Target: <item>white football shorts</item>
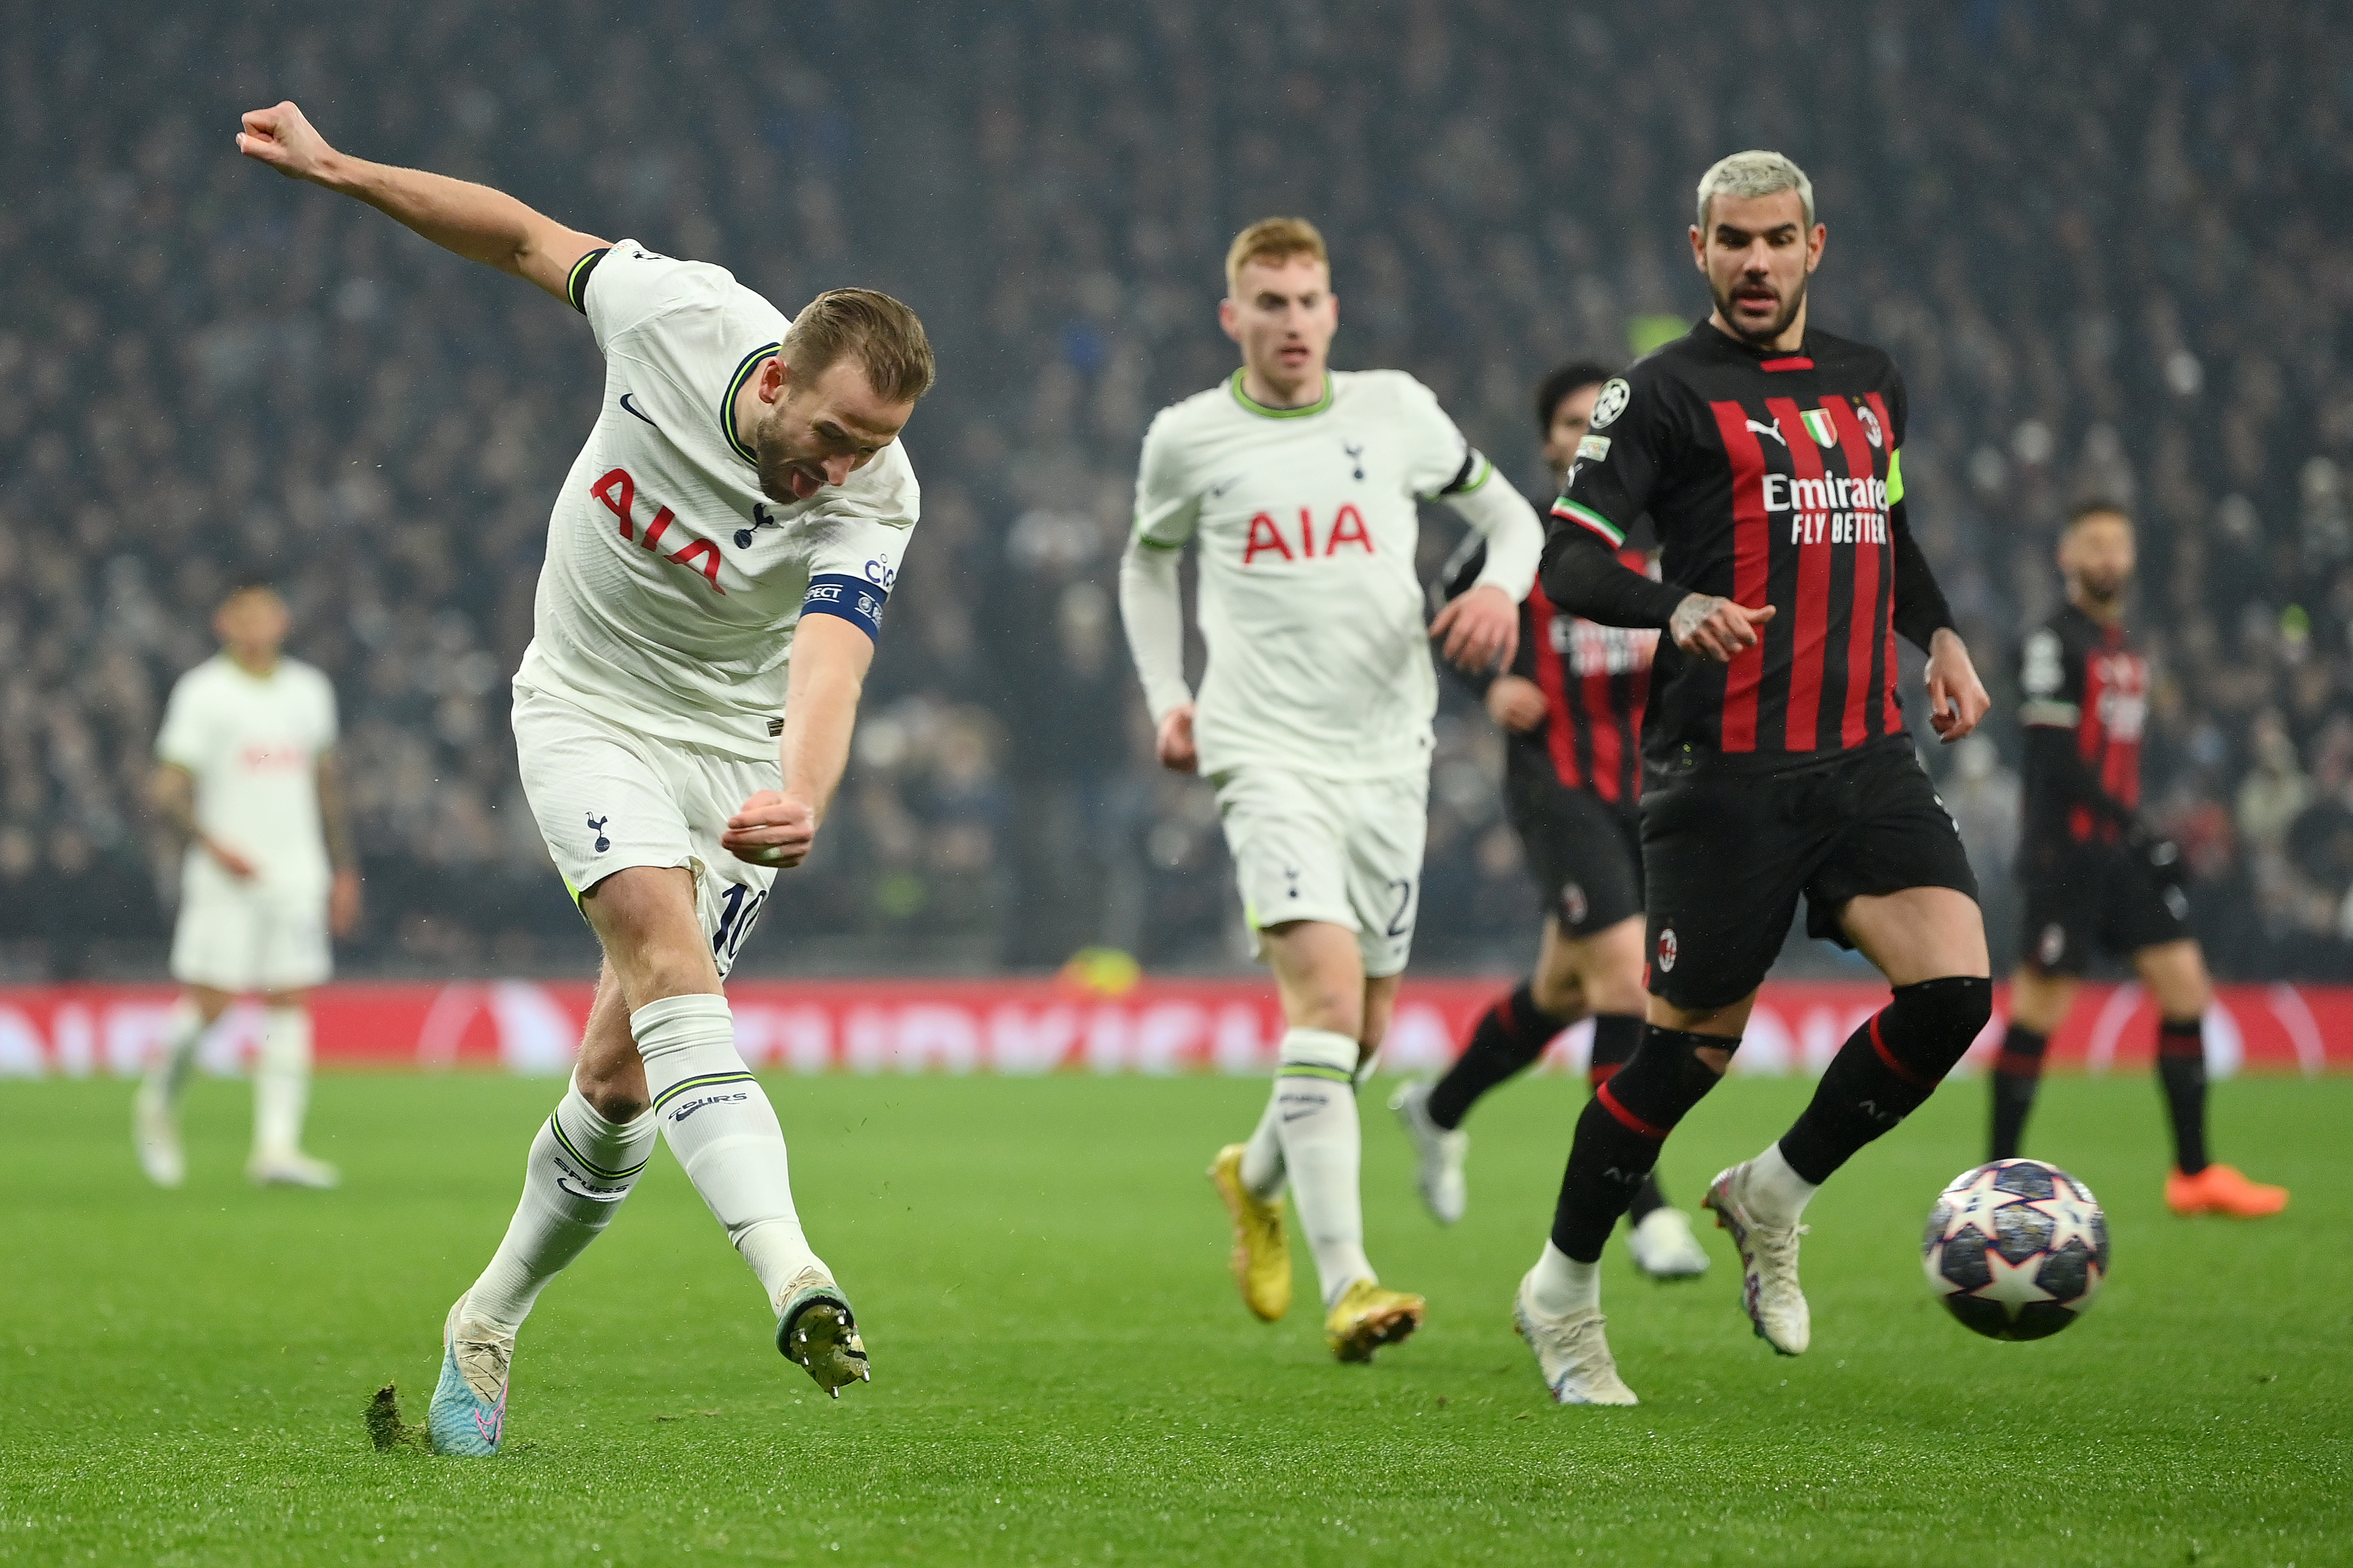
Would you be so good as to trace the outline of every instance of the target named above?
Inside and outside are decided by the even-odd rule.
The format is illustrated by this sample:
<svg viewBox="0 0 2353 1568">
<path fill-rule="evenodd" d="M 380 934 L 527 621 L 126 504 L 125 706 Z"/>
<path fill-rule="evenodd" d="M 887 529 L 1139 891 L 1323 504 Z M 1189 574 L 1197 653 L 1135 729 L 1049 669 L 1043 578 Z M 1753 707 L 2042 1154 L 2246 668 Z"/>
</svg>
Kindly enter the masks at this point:
<svg viewBox="0 0 2353 1568">
<path fill-rule="evenodd" d="M 237 885 L 216 886 L 212 878 L 199 885 L 190 877 L 177 917 L 169 963 L 171 977 L 182 984 L 237 994 L 303 990 L 325 982 L 332 973 L 327 897 L 323 889 L 292 892 Z"/>
<path fill-rule="evenodd" d="M 1428 772 L 1368 780 L 1329 780 L 1267 766 L 1244 765 L 1213 776 L 1217 800 L 1248 923 L 1254 935 L 1267 927 L 1301 920 L 1325 921 L 1356 931 L 1367 979 L 1398 974 L 1407 966 L 1416 916 L 1427 827 Z"/>
<path fill-rule="evenodd" d="M 575 901 L 613 872 L 631 867 L 685 867 L 693 874 L 698 913 L 721 975 L 725 978 L 769 895 L 776 869 L 744 862 L 720 846 L 725 822 L 755 792 L 782 788 L 778 761 L 754 762 L 712 747 L 643 734 L 557 697 L 517 685 L 512 717 L 521 782 L 550 854 Z"/>
</svg>

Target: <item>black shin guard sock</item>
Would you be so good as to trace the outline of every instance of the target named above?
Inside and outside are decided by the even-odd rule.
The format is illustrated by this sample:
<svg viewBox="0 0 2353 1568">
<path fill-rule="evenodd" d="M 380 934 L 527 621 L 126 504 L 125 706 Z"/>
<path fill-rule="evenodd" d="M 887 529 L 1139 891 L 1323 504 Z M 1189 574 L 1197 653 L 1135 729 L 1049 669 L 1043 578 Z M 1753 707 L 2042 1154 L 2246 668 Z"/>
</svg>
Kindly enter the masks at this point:
<svg viewBox="0 0 2353 1568">
<path fill-rule="evenodd" d="M 1507 997 L 1490 1006 L 1478 1019 L 1467 1047 L 1431 1089 L 1426 1107 L 1432 1121 L 1444 1129 L 1454 1130 L 1478 1097 L 1531 1065 L 1566 1025 L 1535 1005 L 1531 984 L 1524 983 Z"/>
<path fill-rule="evenodd" d="M 1589 1077 L 1597 1085 L 1630 1059 L 1641 1043 L 1646 1024 L 1641 1016 L 1599 1013 L 1594 1016 L 1594 1032 L 1589 1061 Z"/>
<path fill-rule="evenodd" d="M 1645 1026 L 1643 1018 L 1624 1015 L 1596 1015 L 1588 1072 L 1589 1081 L 1597 1089 L 1633 1056 L 1641 1042 Z M 1626 1213 L 1630 1224 L 1639 1226 L 1650 1214 L 1668 1205 L 1653 1173 L 1644 1178 Z"/>
<path fill-rule="evenodd" d="M 2038 1089 L 2049 1037 L 2013 1022 L 2009 1026 L 1991 1076 L 1991 1128 L 1989 1161 L 1998 1161 L 2019 1156 L 2022 1131 Z"/>
<path fill-rule="evenodd" d="M 1862 1147 L 1889 1131 L 1925 1100 L 1971 1045 L 1990 1016 L 1991 982 L 1982 977 L 1941 977 L 1894 989 L 1891 1004 L 1856 1030 L 1825 1070 L 1811 1101 L 1779 1143 L 1783 1156 L 1801 1180 L 1819 1186 Z"/>
<path fill-rule="evenodd" d="M 1715 1085 L 1719 1076 L 1694 1054 L 1699 1047 L 1733 1048 L 1738 1042 L 1647 1026 L 1635 1057 L 1596 1090 L 1579 1118 L 1553 1221 L 1552 1240 L 1569 1258 L 1581 1262 L 1597 1262 L 1611 1230 L 1644 1188 L 1667 1133 Z"/>
<path fill-rule="evenodd" d="M 2209 1165 L 2204 1132 L 2207 1086 L 2201 1020 L 2162 1020 L 2158 1032 L 2158 1072 L 2168 1110 L 2176 1151 L 2175 1165 L 2185 1175 L 2196 1175 Z"/>
</svg>

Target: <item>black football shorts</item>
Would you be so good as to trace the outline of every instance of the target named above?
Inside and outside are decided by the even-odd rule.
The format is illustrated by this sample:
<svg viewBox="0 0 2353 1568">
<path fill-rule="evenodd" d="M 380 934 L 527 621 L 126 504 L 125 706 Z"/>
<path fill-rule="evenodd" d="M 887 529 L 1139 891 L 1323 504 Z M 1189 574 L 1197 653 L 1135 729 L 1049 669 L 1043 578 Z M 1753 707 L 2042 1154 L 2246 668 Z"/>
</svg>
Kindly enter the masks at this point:
<svg viewBox="0 0 2353 1568">
<path fill-rule="evenodd" d="M 1507 814 L 1521 840 L 1538 889 L 1543 913 L 1557 920 L 1565 935 L 1586 938 L 1642 912 L 1641 853 L 1639 819 L 1635 811 L 1616 806 L 1588 790 L 1568 786 L 1550 779 L 1514 780 L 1506 798 Z"/>
<path fill-rule="evenodd" d="M 2021 929 L 2021 963 L 2029 969 L 2050 975 L 2079 976 L 2085 973 L 2095 949 L 2123 959 L 2147 948 L 2190 938 L 2187 900 L 2179 888 L 2161 882 L 2143 859 L 2116 844 L 2029 844 L 2019 859 L 2024 910 Z"/>
<path fill-rule="evenodd" d="M 1649 771 L 1641 805 L 1641 842 L 1648 894 L 1649 990 L 1678 1007 L 1703 1009 L 1728 1005 L 1759 985 L 1783 942 L 1801 893 L 1806 900 L 1808 934 L 1849 946 L 1839 920 L 1849 900 L 1920 887 L 1949 888 L 1976 900 L 1978 887 L 1956 827 L 1915 755 L 1909 735 L 1896 735 L 1821 763 L 1772 773 L 1741 773 L 1698 765 Z"/>
</svg>

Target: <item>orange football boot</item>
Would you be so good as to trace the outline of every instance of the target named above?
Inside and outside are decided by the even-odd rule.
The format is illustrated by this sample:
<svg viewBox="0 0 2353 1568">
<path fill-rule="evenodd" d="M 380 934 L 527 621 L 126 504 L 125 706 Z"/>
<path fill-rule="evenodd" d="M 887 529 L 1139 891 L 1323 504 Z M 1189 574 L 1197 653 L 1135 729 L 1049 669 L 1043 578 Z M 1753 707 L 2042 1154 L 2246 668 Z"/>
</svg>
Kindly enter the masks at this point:
<svg viewBox="0 0 2353 1568">
<path fill-rule="evenodd" d="M 2284 1187 L 2253 1182 L 2229 1164 L 2211 1163 L 2196 1175 L 2185 1175 L 2177 1169 L 2168 1173 L 2166 1184 L 2166 1203 L 2175 1214 L 2185 1217 L 2211 1213 L 2239 1218 L 2263 1217 L 2279 1213 L 2287 1205 L 2289 1193 Z"/>
</svg>

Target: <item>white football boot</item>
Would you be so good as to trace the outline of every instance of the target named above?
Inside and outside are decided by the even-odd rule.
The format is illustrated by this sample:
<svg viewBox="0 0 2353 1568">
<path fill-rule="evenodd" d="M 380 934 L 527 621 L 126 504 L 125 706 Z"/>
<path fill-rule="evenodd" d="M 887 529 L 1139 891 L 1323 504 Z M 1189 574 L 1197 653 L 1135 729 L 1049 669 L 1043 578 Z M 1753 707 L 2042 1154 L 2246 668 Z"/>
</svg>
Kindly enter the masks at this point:
<svg viewBox="0 0 2353 1568">
<path fill-rule="evenodd" d="M 434 1453 L 457 1457 L 491 1457 L 497 1454 L 501 1439 L 514 1339 L 476 1321 L 462 1318 L 466 1296 L 452 1305 L 445 1323 L 443 1364 L 428 1411 L 427 1430 Z"/>
<path fill-rule="evenodd" d="M 247 1164 L 248 1178 L 257 1185 L 281 1185 L 320 1190 L 334 1189 L 340 1183 L 340 1173 L 335 1165 L 296 1151 L 254 1155 Z"/>
<path fill-rule="evenodd" d="M 1541 1315 L 1529 1297 L 1534 1270 L 1523 1279 L 1514 1300 L 1514 1329 L 1535 1353 L 1541 1373 L 1556 1404 L 1634 1406 L 1640 1400 L 1619 1376 L 1605 1338 L 1605 1315 L 1594 1309 L 1557 1318 Z"/>
<path fill-rule="evenodd" d="M 1810 1311 L 1798 1278 L 1799 1238 L 1810 1229 L 1807 1226 L 1770 1226 L 1759 1222 L 1742 1200 L 1749 1168 L 1746 1162 L 1718 1173 L 1702 1205 L 1715 1214 L 1718 1226 L 1731 1233 L 1744 1263 L 1744 1306 L 1757 1331 L 1778 1353 L 1793 1356 L 1803 1353 L 1810 1342 Z"/>
<path fill-rule="evenodd" d="M 1694 1278 L 1706 1272 L 1709 1258 L 1695 1237 L 1689 1215 L 1678 1208 L 1663 1207 L 1652 1211 L 1630 1231 L 1629 1244 L 1636 1267 L 1646 1275 L 1661 1280 Z"/>
<path fill-rule="evenodd" d="M 1427 1206 L 1440 1224 L 1451 1225 L 1461 1219 L 1467 1205 L 1467 1185 L 1464 1170 L 1470 1139 L 1466 1131 L 1441 1128 L 1430 1118 L 1427 1106 L 1432 1085 L 1429 1080 L 1417 1080 L 1401 1087 L 1388 1103 L 1414 1143 L 1417 1156 L 1417 1185 Z"/>
<path fill-rule="evenodd" d="M 134 1142 L 142 1172 L 158 1186 L 175 1189 L 185 1183 L 185 1156 L 174 1113 L 161 1096 L 143 1084 L 134 1096 Z"/>
<path fill-rule="evenodd" d="M 871 1381 L 871 1369 L 851 1307 L 836 1283 L 821 1268 L 813 1265 L 801 1269 L 778 1294 L 776 1342 L 779 1352 L 806 1370 L 819 1387 L 835 1399 L 845 1384 Z"/>
</svg>

